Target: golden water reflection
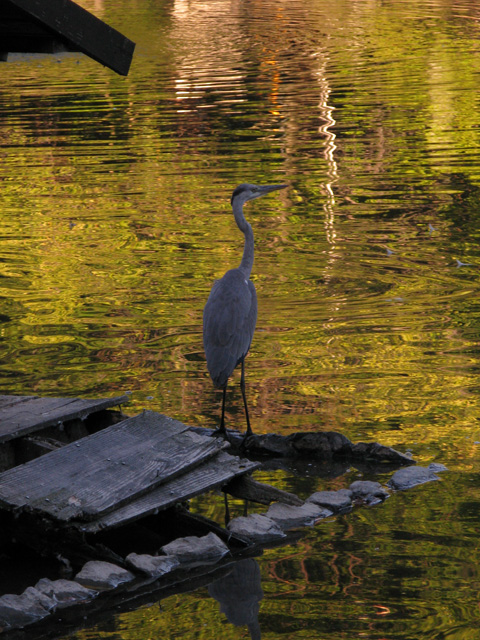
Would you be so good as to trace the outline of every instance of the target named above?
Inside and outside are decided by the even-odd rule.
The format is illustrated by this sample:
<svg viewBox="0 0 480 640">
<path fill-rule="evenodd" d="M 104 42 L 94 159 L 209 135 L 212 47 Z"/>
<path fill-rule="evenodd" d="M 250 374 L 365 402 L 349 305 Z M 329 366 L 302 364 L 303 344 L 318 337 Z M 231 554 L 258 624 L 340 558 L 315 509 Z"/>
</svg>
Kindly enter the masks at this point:
<svg viewBox="0 0 480 640">
<path fill-rule="evenodd" d="M 136 3 L 125 3 L 136 18 L 123 27 L 138 33 L 139 53 L 130 76 L 123 80 L 78 55 L 32 64 L 20 61 L 6 67 L 8 84 L 2 93 L 3 189 L 2 294 L 10 311 L 4 329 L 13 366 L 6 365 L 5 392 L 100 394 L 132 389 L 134 411 L 153 395 L 150 406 L 204 426 L 216 420 L 216 401 L 205 375 L 200 336 L 201 310 L 211 281 L 239 258 L 242 242 L 227 210 L 231 186 L 253 175 L 258 182 L 279 178 L 291 180 L 290 193 L 251 209 L 257 244 L 255 276 L 261 302 L 259 326 L 248 364 L 255 421 L 261 431 L 327 426 L 360 436 L 374 432 L 394 445 L 406 442 L 427 416 L 436 423 L 458 406 L 465 429 L 475 417 L 476 336 L 467 328 L 476 322 L 476 280 L 474 268 L 456 268 L 455 259 L 475 264 L 475 235 L 456 233 L 463 194 L 476 194 L 474 150 L 478 145 L 475 81 L 475 40 L 458 40 L 438 4 L 427 17 L 438 27 L 427 35 L 414 20 L 397 29 L 404 7 L 374 11 L 358 5 L 350 17 L 345 3 L 294 3 L 277 6 L 267 22 L 255 2 L 245 22 L 242 6 L 220 1 L 197 6 L 178 2 L 163 13 L 153 15 Z M 354 36 L 345 52 L 340 22 L 345 20 L 371 32 L 368 44 Z M 150 19 L 160 37 L 145 39 L 142 29 Z M 199 40 L 192 37 L 198 23 L 206 25 Z M 114 16 L 122 29 L 125 12 Z M 437 440 L 438 423 L 434 430 L 426 439 Z M 462 217 L 472 217 L 468 203 Z"/>
<path fill-rule="evenodd" d="M 436 486 L 389 500 L 381 509 L 358 512 L 312 531 L 296 549 L 270 550 L 260 564 L 265 594 L 258 617 L 274 637 L 345 637 L 362 634 L 375 638 L 475 637 L 478 508 L 479 235 L 479 12 L 476 2 L 447 0 L 383 3 L 320 0 L 173 2 L 151 3 L 123 0 L 113 4 L 83 0 L 82 4 L 138 43 L 130 75 L 122 79 L 79 54 L 31 62 L 20 57 L 4 66 L 0 99 L 1 207 L 0 278 L 1 393 L 100 396 L 132 391 L 131 413 L 147 406 L 196 425 L 213 426 L 218 422 L 219 398 L 207 376 L 201 341 L 201 313 L 212 281 L 241 259 L 242 242 L 227 204 L 234 186 L 246 180 L 262 183 L 289 181 L 290 189 L 248 207 L 256 239 L 254 277 L 259 299 L 259 320 L 246 371 L 254 429 L 263 433 L 323 428 L 412 450 L 419 462 L 443 461 L 455 472 Z M 146 608 L 118 620 L 121 637 L 175 633 L 194 638 L 202 627 L 212 637 L 241 637 L 241 631 L 227 625 L 206 591 L 162 602 L 162 614 Z M 301 494 L 355 480 L 359 472 L 354 469 L 337 479 L 272 476 L 271 481 Z M 228 425 L 244 429 L 239 389 L 232 391 Z M 197 509 L 221 519 L 218 505 L 209 499 Z M 193 610 L 199 613 L 196 631 L 188 627 Z"/>
</svg>

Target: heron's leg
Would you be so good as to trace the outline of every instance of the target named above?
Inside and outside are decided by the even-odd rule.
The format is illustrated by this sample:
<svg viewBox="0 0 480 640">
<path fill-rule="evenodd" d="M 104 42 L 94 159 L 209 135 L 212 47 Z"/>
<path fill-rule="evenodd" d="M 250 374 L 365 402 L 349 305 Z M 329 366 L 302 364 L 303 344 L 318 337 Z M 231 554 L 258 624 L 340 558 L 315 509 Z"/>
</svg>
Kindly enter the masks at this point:
<svg viewBox="0 0 480 640">
<path fill-rule="evenodd" d="M 225 410 L 226 396 L 227 384 L 223 389 L 222 409 L 220 425 L 218 429 L 214 431 L 213 436 L 221 436 L 225 438 L 230 444 L 232 444 L 227 431 L 225 427 Z"/>
<path fill-rule="evenodd" d="M 227 384 L 223 389 L 222 408 L 220 426 L 218 430 L 219 432 L 224 433 L 226 432 L 225 423 L 225 410 L 226 396 Z"/>
<path fill-rule="evenodd" d="M 253 433 L 251 428 L 247 404 L 245 386 L 245 372 L 244 359 L 242 359 L 241 364 L 241 379 L 240 383 L 241 389 L 244 405 L 245 412 L 247 425 L 247 430 L 245 436 L 245 438 L 249 437 Z"/>
<path fill-rule="evenodd" d="M 226 492 L 224 492 L 224 496 L 225 516 L 225 526 L 227 526 L 229 524 L 230 520 L 230 513 L 228 501 L 228 497 Z"/>
</svg>

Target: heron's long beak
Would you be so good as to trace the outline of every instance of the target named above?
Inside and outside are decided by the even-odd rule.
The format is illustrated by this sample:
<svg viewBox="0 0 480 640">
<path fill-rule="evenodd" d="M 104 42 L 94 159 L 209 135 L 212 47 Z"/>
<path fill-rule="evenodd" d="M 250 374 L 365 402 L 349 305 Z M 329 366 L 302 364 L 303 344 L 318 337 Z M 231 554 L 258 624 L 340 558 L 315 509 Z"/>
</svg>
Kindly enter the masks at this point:
<svg viewBox="0 0 480 640">
<path fill-rule="evenodd" d="M 260 186 L 258 188 L 258 194 L 255 195 L 255 197 L 259 197 L 273 191 L 285 188 L 289 185 L 287 184 L 278 184 L 274 185 L 270 185 Z"/>
</svg>

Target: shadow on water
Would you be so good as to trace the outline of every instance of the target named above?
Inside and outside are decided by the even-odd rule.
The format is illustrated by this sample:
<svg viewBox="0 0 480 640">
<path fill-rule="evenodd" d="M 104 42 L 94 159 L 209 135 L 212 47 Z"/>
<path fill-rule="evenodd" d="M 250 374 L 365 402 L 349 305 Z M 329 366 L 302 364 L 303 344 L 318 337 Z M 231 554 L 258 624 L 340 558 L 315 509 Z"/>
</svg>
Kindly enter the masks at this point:
<svg viewBox="0 0 480 640">
<path fill-rule="evenodd" d="M 263 591 L 261 585 L 261 576 L 259 564 L 254 558 L 250 558 L 236 562 L 229 574 L 211 583 L 208 587 L 208 592 L 220 605 L 220 611 L 224 613 L 230 623 L 236 626 L 247 626 L 252 640 L 260 640 L 261 632 L 258 618 L 260 602 L 263 598 Z"/>
</svg>

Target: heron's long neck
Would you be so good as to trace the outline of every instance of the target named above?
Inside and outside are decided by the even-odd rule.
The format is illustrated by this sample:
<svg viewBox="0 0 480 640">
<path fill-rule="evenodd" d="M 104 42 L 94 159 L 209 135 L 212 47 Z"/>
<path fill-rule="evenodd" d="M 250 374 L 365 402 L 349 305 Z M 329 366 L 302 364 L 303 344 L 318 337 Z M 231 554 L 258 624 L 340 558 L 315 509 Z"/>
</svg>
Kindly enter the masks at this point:
<svg viewBox="0 0 480 640">
<path fill-rule="evenodd" d="M 254 259 L 254 238 L 252 228 L 250 224 L 246 220 L 243 213 L 243 205 L 240 203 L 233 205 L 233 213 L 237 224 L 240 230 L 244 233 L 245 239 L 243 257 L 239 267 L 245 275 L 247 279 L 249 278 L 252 270 Z"/>
</svg>

